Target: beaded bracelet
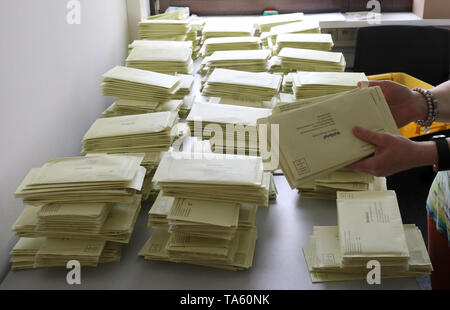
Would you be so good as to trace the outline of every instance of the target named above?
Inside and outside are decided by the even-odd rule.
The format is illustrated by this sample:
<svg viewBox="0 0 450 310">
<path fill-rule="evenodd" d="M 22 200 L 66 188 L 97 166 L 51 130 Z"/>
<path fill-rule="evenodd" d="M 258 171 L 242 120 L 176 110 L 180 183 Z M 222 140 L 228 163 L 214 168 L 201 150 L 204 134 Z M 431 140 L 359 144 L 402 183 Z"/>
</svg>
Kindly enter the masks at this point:
<svg viewBox="0 0 450 310">
<path fill-rule="evenodd" d="M 413 88 L 412 90 L 417 92 L 424 96 L 426 100 L 428 107 L 428 112 L 427 119 L 425 120 L 416 120 L 415 122 L 420 126 L 425 127 L 424 132 L 428 132 L 429 131 L 428 127 L 430 127 L 435 120 L 436 122 L 436 120 L 438 116 L 438 103 L 436 99 L 432 93 L 428 90 L 427 90 L 420 88 Z"/>
</svg>

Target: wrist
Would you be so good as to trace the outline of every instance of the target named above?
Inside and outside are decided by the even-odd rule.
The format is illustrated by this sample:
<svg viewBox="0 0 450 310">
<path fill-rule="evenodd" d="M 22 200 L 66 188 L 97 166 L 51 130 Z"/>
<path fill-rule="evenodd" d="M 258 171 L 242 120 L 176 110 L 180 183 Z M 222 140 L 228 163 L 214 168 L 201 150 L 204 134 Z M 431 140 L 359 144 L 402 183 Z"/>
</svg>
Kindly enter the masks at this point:
<svg viewBox="0 0 450 310">
<path fill-rule="evenodd" d="M 416 91 L 412 91 L 413 95 L 414 108 L 412 112 L 413 112 L 413 116 L 411 121 L 424 120 L 428 119 L 428 105 L 425 97 L 420 93 Z"/>
<path fill-rule="evenodd" d="M 428 142 L 414 142 L 416 146 L 416 162 L 417 166 L 429 166 L 438 164 L 438 154 L 435 142 L 431 141 L 426 141 Z"/>
</svg>

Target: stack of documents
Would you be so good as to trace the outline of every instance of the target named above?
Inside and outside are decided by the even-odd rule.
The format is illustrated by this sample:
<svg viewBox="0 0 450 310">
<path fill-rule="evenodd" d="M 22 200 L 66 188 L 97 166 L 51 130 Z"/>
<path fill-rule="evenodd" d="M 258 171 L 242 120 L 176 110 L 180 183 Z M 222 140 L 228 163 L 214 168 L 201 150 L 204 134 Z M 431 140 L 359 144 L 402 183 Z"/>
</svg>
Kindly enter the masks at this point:
<svg viewBox="0 0 450 310">
<path fill-rule="evenodd" d="M 304 71 L 293 74 L 293 91 L 297 99 L 302 99 L 322 96 L 324 95 L 333 94 L 353 89 L 357 87 L 358 82 L 363 81 L 368 81 L 366 76 L 364 73 L 348 72 L 302 72 Z"/>
<path fill-rule="evenodd" d="M 210 20 L 212 21 L 207 21 L 202 31 L 202 39 L 204 43 L 208 38 L 226 37 L 252 37 L 255 31 L 254 24 L 250 22 L 237 22 L 232 19 L 227 20 L 229 21 L 219 20 L 221 21 Z"/>
<path fill-rule="evenodd" d="M 216 68 L 225 68 L 229 69 L 253 72 L 263 72 L 267 71 L 268 61 L 271 55 L 270 50 L 235 50 L 231 51 L 217 51 L 207 58 L 206 59 L 206 63 L 203 70 L 207 72 Z"/>
<path fill-rule="evenodd" d="M 164 228 L 154 230 L 150 238 L 139 253 L 144 259 L 178 262 L 229 270 L 238 270 L 249 269 L 252 265 L 257 235 L 257 231 L 255 227 L 251 228 L 240 229 L 236 232 L 236 236 L 232 241 L 224 240 L 217 242 L 217 240 L 197 237 L 188 237 L 184 235 L 176 233 L 170 233 Z"/>
<path fill-rule="evenodd" d="M 20 238 L 10 253 L 10 257 L 11 269 L 14 270 L 30 269 L 34 267 L 35 258 L 36 254 L 41 246 L 46 240 L 45 236 L 38 238 Z"/>
<path fill-rule="evenodd" d="M 177 92 L 182 80 L 175 76 L 144 70 L 119 66 L 117 66 L 112 69 L 103 75 L 102 93 L 105 96 L 115 97 L 121 99 L 126 99 L 146 101 L 163 101 L 167 100 Z"/>
<path fill-rule="evenodd" d="M 140 166 L 143 156 L 106 155 L 98 155 L 86 157 L 75 157 L 50 160 L 41 167 L 31 169 L 14 194 L 16 198 L 22 198 L 24 202 L 33 205 L 40 205 L 48 203 L 59 203 L 126 202 L 131 203 L 135 193 L 141 190 L 143 180 L 146 172 L 144 167 Z"/>
<path fill-rule="evenodd" d="M 322 176 L 342 168 L 367 156 L 374 152 L 374 145 L 365 142 L 357 138 L 352 132 L 353 126 L 361 126 L 368 129 L 381 132 L 398 133 L 398 129 L 380 87 L 371 87 L 369 88 L 361 88 L 331 96 L 325 100 L 310 104 L 305 100 L 303 107 L 278 113 L 274 113 L 266 119 L 257 120 L 259 124 L 279 124 L 279 136 L 272 141 L 271 136 L 268 132 L 269 143 L 276 152 L 279 147 L 280 166 L 291 188 L 297 188 Z"/>
<path fill-rule="evenodd" d="M 308 49 L 304 49 L 290 48 L 286 47 L 281 50 L 278 55 L 281 60 L 281 69 L 285 72 L 298 71 L 341 72 L 345 71 L 346 63 L 344 56 L 341 52 L 334 52 L 320 51 Z"/>
<path fill-rule="evenodd" d="M 150 46 L 138 46 L 133 49 L 126 60 L 126 66 L 133 68 L 152 71 L 169 74 L 179 73 L 186 74 L 192 74 L 194 67 L 192 57 L 192 47 L 180 47 L 176 48 L 172 47 L 157 47 L 157 48 Z"/>
<path fill-rule="evenodd" d="M 251 156 L 229 155 L 198 153 L 200 154 L 166 152 L 163 156 L 153 179 L 161 188 L 165 195 L 180 198 L 203 199 L 224 202 L 249 203 L 266 206 L 268 205 L 270 182 L 270 173 L 264 173 L 262 158 Z"/>
<path fill-rule="evenodd" d="M 187 48 L 189 48 L 193 51 L 193 42 L 191 41 L 177 41 L 157 40 L 135 40 L 130 44 L 128 46 L 129 52 L 130 54 L 132 50 L 137 47 L 147 47 L 157 49 L 169 49 L 171 48 L 179 50 Z"/>
<path fill-rule="evenodd" d="M 281 34 L 277 36 L 276 41 L 276 45 L 272 46 L 273 54 L 278 55 L 281 49 L 287 47 L 293 48 L 308 49 L 325 51 L 329 51 L 334 45 L 331 34 L 294 34 L 288 33 L 290 34 Z"/>
<path fill-rule="evenodd" d="M 178 114 L 175 112 L 156 112 L 153 113 L 114 117 L 97 119 L 89 129 L 83 138 L 83 153 L 126 153 L 149 152 L 156 152 L 168 150 L 173 140 L 172 129 L 178 122 Z"/>
<path fill-rule="evenodd" d="M 351 171 L 339 170 L 323 176 L 311 182 L 302 185 L 297 189 L 302 198 L 310 198 L 336 200 L 337 191 L 382 191 L 387 190 L 386 182 L 386 178 L 382 177 L 374 177 L 368 174 L 360 173 Z"/>
<path fill-rule="evenodd" d="M 272 109 L 257 108 L 231 105 L 207 103 L 195 103 L 192 108 L 187 120 L 191 133 L 191 135 L 204 140 L 213 139 L 211 144 L 212 150 L 217 153 L 248 155 L 258 156 L 259 152 L 258 146 L 259 144 L 257 126 L 257 120 L 271 115 Z"/>
<path fill-rule="evenodd" d="M 295 22 L 299 22 L 304 20 L 304 15 L 301 11 L 296 13 L 284 14 L 275 15 L 263 16 L 258 17 L 258 19 L 257 24 L 260 31 L 261 32 L 268 32 L 270 31 L 272 27 L 286 24 Z"/>
<path fill-rule="evenodd" d="M 155 112 L 171 112 L 169 111 L 179 112 L 181 109 L 183 104 L 183 100 L 169 100 L 162 102 L 143 101 L 133 100 L 120 99 L 115 102 L 102 113 L 102 117 L 111 117 L 131 115 L 152 113 Z M 186 89 L 180 88 L 179 92 L 185 92 Z M 173 97 L 177 97 L 178 91 Z"/>
<path fill-rule="evenodd" d="M 60 238 L 86 239 L 95 240 L 103 240 L 121 243 L 128 243 L 134 228 L 135 223 L 141 207 L 141 195 L 134 195 L 132 203 L 113 203 L 106 218 L 99 231 L 95 233 L 84 229 L 83 225 L 73 225 L 68 215 L 65 219 L 60 221 L 61 225 L 57 226 L 43 228 L 40 216 L 41 210 L 46 206 L 31 207 L 27 205 L 12 227 L 12 231 L 16 233 L 19 237 L 35 238 L 39 237 Z M 74 211 L 73 214 L 79 213 L 79 211 Z M 67 222 L 67 227 L 62 226 Z"/>
<path fill-rule="evenodd" d="M 139 35 L 140 39 L 157 40 L 185 41 L 187 39 L 187 35 L 190 31 L 189 22 L 185 20 L 172 20 L 154 19 L 152 20 L 144 20 L 139 23 Z"/>
<path fill-rule="evenodd" d="M 403 225 L 394 191 L 381 191 L 379 192 L 339 192 L 337 201 L 338 205 L 338 226 L 315 226 L 310 240 L 310 244 L 303 249 L 313 282 L 365 279 L 368 271 L 366 265 L 369 260 L 377 260 L 381 266 L 381 278 L 398 277 L 414 277 L 431 273 L 432 267 L 420 230 L 414 225 Z"/>
<path fill-rule="evenodd" d="M 272 27 L 268 33 L 265 37 L 267 41 L 271 41 L 272 46 L 276 44 L 276 40 L 278 35 L 282 34 L 293 33 L 321 33 L 319 22 L 314 20 L 307 20 L 309 21 L 304 21 L 286 24 Z M 271 46 L 268 44 L 269 48 Z"/>
<path fill-rule="evenodd" d="M 214 52 L 218 51 L 241 50 L 259 50 L 261 47 L 261 43 L 260 39 L 256 37 L 251 36 L 249 37 L 228 37 L 210 38 L 205 41 L 202 48 L 203 52 L 203 56 L 211 56 Z"/>
<path fill-rule="evenodd" d="M 178 90 L 172 98 L 175 99 L 183 100 L 185 96 L 189 95 L 191 92 L 192 88 L 194 84 L 194 77 L 193 75 L 185 74 L 177 74 L 175 75 L 181 79 L 181 82 L 180 87 Z"/>
<path fill-rule="evenodd" d="M 254 102 L 262 105 L 264 101 L 271 101 L 277 94 L 281 84 L 282 76 L 263 72 L 258 73 L 216 68 L 208 78 L 201 95 L 213 97 L 224 97 L 244 101 Z"/>
</svg>

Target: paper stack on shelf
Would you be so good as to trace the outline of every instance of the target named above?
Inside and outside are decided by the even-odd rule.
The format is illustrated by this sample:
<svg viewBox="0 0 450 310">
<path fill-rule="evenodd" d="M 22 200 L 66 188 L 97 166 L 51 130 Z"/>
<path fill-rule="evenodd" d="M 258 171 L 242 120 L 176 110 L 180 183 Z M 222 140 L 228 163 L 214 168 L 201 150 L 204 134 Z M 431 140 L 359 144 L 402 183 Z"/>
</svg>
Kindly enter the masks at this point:
<svg viewBox="0 0 450 310">
<path fill-rule="evenodd" d="M 281 68 L 283 72 L 302 71 L 337 72 L 341 72 L 345 71 L 346 63 L 344 56 L 341 52 L 333 52 L 319 51 L 307 49 L 286 48 L 281 49 L 278 55 L 281 60 Z"/>
<path fill-rule="evenodd" d="M 378 192 L 338 192 L 337 202 L 338 208 L 338 226 L 315 226 L 310 240 L 310 244 L 303 249 L 313 282 L 365 279 L 367 275 L 367 262 L 375 259 L 381 263 L 381 278 L 404 277 L 414 277 L 431 273 L 432 267 L 420 230 L 414 225 L 403 225 L 401 218 L 395 193 L 391 191 L 382 191 Z"/>
<path fill-rule="evenodd" d="M 125 99 L 147 101 L 165 101 L 170 99 L 178 90 L 181 83 L 181 79 L 175 76 L 144 70 L 120 66 L 116 66 L 103 75 L 102 92 L 104 96 L 115 97 L 121 99 Z"/>
<path fill-rule="evenodd" d="M 304 20 L 304 15 L 301 11 L 296 13 L 284 14 L 275 15 L 263 16 L 258 17 L 257 24 L 260 31 L 261 32 L 268 32 L 270 31 L 272 27 L 286 24 L 295 22 L 299 22 Z"/>
<path fill-rule="evenodd" d="M 224 37 L 248 37 L 253 36 L 255 30 L 253 22 L 240 21 L 238 22 L 232 18 L 227 20 L 213 20 L 207 21 L 202 31 L 202 38 L 203 42 L 207 39 L 211 38 Z"/>
<path fill-rule="evenodd" d="M 331 34 L 309 34 L 311 33 L 303 34 L 305 33 L 295 34 L 290 33 L 288 34 L 281 34 L 277 36 L 276 41 L 276 45 L 272 46 L 272 50 L 274 55 L 278 55 L 281 49 L 286 47 L 293 48 L 308 49 L 325 51 L 329 51 L 334 45 Z"/>
<path fill-rule="evenodd" d="M 170 111 L 179 112 L 181 109 L 183 104 L 183 100 L 169 100 L 162 102 L 143 101 L 131 100 L 119 99 L 106 109 L 102 114 L 103 117 L 111 117 L 131 115 L 152 113 L 155 112 L 172 112 Z M 185 92 L 182 87 L 179 91 Z M 176 93 L 173 97 L 177 97 Z"/>
<path fill-rule="evenodd" d="M 374 152 L 374 145 L 362 141 L 354 136 L 352 130 L 354 126 L 360 126 L 377 131 L 398 134 L 398 129 L 380 87 L 371 87 L 369 88 L 360 88 L 350 91 L 341 93 L 318 103 L 311 104 L 303 103 L 304 107 L 273 114 L 267 118 L 258 120 L 258 124 L 279 124 L 279 136 L 271 142 L 271 135 L 267 133 L 269 144 L 279 146 L 280 166 L 291 188 L 296 188 L 315 179 L 344 167 L 369 155 Z M 347 111 L 352 111 L 350 116 Z"/>
<path fill-rule="evenodd" d="M 263 72 L 257 73 L 218 68 L 216 68 L 208 78 L 203 88 L 202 95 L 212 97 L 223 97 L 245 102 L 246 101 L 256 103 L 252 106 L 258 106 L 262 107 L 264 101 L 271 101 L 277 94 L 281 84 L 282 76 Z"/>
<path fill-rule="evenodd" d="M 32 168 L 15 192 L 15 197 L 23 199 L 26 204 L 41 205 L 46 203 L 109 202 L 132 202 L 134 194 L 141 190 L 143 180 L 145 176 L 145 168 L 140 166 L 143 156 L 105 155 L 97 156 L 63 158 L 50 160 L 40 168 Z"/>
<path fill-rule="evenodd" d="M 173 140 L 172 128 L 178 123 L 178 114 L 175 112 L 156 112 L 153 113 L 114 117 L 97 119 L 91 126 L 83 138 L 83 153 L 125 153 L 148 152 L 155 152 L 168 150 Z"/>
<path fill-rule="evenodd" d="M 81 224 L 76 226 L 70 221 L 70 216 L 66 216 L 65 220 L 60 220 L 61 226 L 45 227 L 42 226 L 42 219 L 38 217 L 41 210 L 46 205 L 36 207 L 27 205 L 12 227 L 12 231 L 20 237 L 33 238 L 43 237 L 56 238 L 64 238 L 102 240 L 121 243 L 128 243 L 134 228 L 135 223 L 141 207 L 141 195 L 135 195 L 131 203 L 113 203 L 108 213 L 106 218 L 99 231 L 95 232 L 90 232 L 84 229 Z M 67 229 L 63 227 L 64 223 L 71 226 Z M 88 203 L 85 205 L 92 205 Z"/>
<path fill-rule="evenodd" d="M 190 128 L 191 135 L 201 139 L 207 140 L 213 138 L 213 143 L 211 143 L 211 148 L 213 152 L 230 154 L 251 155 L 256 156 L 259 154 L 258 143 L 257 119 L 271 115 L 271 109 L 247 107 L 223 104 L 203 103 L 195 103 L 192 108 L 190 113 L 186 119 Z M 222 130 L 216 133 L 216 129 L 211 127 L 215 125 Z M 214 130 L 207 130 L 211 128 Z"/>
<path fill-rule="evenodd" d="M 208 72 L 217 68 L 225 68 L 229 69 L 253 72 L 263 72 L 267 71 L 268 60 L 269 60 L 271 54 L 269 50 L 234 50 L 232 51 L 217 51 L 207 58 L 203 71 Z"/>
<path fill-rule="evenodd" d="M 144 20 L 139 22 L 139 35 L 140 39 L 159 40 L 186 41 L 187 35 L 191 30 L 189 26 L 189 22 L 185 20 L 173 20 L 155 19 L 150 20 Z"/>
<path fill-rule="evenodd" d="M 194 67 L 192 56 L 192 47 L 180 47 L 176 48 L 172 47 L 163 47 L 141 46 L 133 48 L 126 60 L 126 66 L 133 68 L 169 74 L 179 73 L 186 74 L 192 74 Z"/>
<path fill-rule="evenodd" d="M 364 73 L 348 72 L 298 72 L 293 74 L 293 92 L 297 99 L 302 99 L 322 96 L 325 95 L 333 94 L 353 89 L 357 87 L 358 82 L 363 81 L 369 81 Z"/>
<path fill-rule="evenodd" d="M 225 202 L 250 203 L 266 206 L 268 206 L 269 191 L 270 185 L 270 173 L 264 173 L 262 159 L 261 157 L 233 155 L 211 154 L 202 153 L 198 154 L 176 153 L 166 152 L 163 156 L 153 179 L 161 188 L 165 195 L 180 198 L 201 199 Z"/>
<path fill-rule="evenodd" d="M 304 198 L 326 199 L 335 200 L 337 191 L 382 191 L 387 190 L 386 182 L 386 178 L 382 177 L 374 177 L 370 175 L 351 171 L 339 170 L 318 178 L 311 182 L 301 185 L 298 189 L 299 194 Z"/>
<path fill-rule="evenodd" d="M 211 56 L 214 52 L 218 51 L 241 50 L 259 50 L 261 47 L 261 42 L 259 38 L 251 36 L 246 37 L 224 37 L 212 38 L 206 39 L 202 47 L 203 51 L 203 56 Z"/>
</svg>

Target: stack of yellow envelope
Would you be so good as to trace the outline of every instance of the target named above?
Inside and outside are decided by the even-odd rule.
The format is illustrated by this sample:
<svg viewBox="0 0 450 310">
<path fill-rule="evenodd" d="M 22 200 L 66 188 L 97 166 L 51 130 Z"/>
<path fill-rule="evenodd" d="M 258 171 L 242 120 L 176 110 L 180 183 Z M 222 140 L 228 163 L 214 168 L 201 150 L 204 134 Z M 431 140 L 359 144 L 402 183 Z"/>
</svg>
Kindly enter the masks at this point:
<svg viewBox="0 0 450 310">
<path fill-rule="evenodd" d="M 211 56 L 214 52 L 219 51 L 242 50 L 259 50 L 261 47 L 261 42 L 259 38 L 251 36 L 246 37 L 226 37 L 210 38 L 205 40 L 203 44 L 202 51 L 202 56 Z"/>
<path fill-rule="evenodd" d="M 105 118 L 97 119 L 83 137 L 83 153 L 117 153 L 150 152 L 156 152 L 168 150 L 174 137 L 173 128 L 177 123 L 179 118 L 177 112 L 157 112 L 153 113 Z"/>
<path fill-rule="evenodd" d="M 368 272 L 367 262 L 375 260 L 380 263 L 382 278 L 397 277 L 414 277 L 430 273 L 433 269 L 420 230 L 414 225 L 403 225 L 401 218 L 395 193 L 391 191 L 381 191 L 379 192 L 338 192 L 337 200 L 338 210 L 338 226 L 324 226 L 314 227 L 313 234 L 310 239 L 310 244 L 303 249 L 313 282 L 361 279 L 365 279 Z"/>
<path fill-rule="evenodd" d="M 346 63 L 344 56 L 341 52 L 334 52 L 320 51 L 308 49 L 303 49 L 291 48 L 285 47 L 279 52 L 278 56 L 281 60 L 281 68 L 283 72 L 302 71 L 337 72 L 341 72 L 345 71 Z"/>
<path fill-rule="evenodd" d="M 272 27 L 297 22 L 303 21 L 304 19 L 304 14 L 301 12 L 295 12 L 297 13 L 283 14 L 276 15 L 262 16 L 258 17 L 257 23 L 259 30 L 261 33 L 270 31 Z"/>
<path fill-rule="evenodd" d="M 151 71 L 169 74 L 179 73 L 186 74 L 193 74 L 194 66 L 192 58 L 192 48 L 188 47 L 181 47 L 177 48 L 171 47 L 138 46 L 138 47 L 133 48 L 126 60 L 126 66 L 133 68 Z"/>
<path fill-rule="evenodd" d="M 311 104 L 307 104 L 307 99 L 299 108 L 291 110 L 287 109 L 283 112 L 273 114 L 267 118 L 258 120 L 259 124 L 271 128 L 270 124 L 279 124 L 279 135 L 273 135 L 267 130 L 267 138 L 271 149 L 275 152 L 279 151 L 280 166 L 291 188 L 297 188 L 322 176 L 342 168 L 367 156 L 374 152 L 374 145 L 365 142 L 357 138 L 352 131 L 354 125 L 381 132 L 398 133 L 398 129 L 380 87 L 371 87 L 369 88 L 360 88 L 328 97 L 328 99 Z M 347 111 L 352 111 L 351 116 Z"/>
<path fill-rule="evenodd" d="M 187 48 L 189 48 L 193 51 L 193 42 L 191 41 L 177 41 L 157 40 L 135 40 L 130 44 L 128 46 L 128 50 L 130 54 L 132 50 L 137 47 L 147 47 L 157 49 L 169 49 L 171 48 L 179 50 Z"/>
<path fill-rule="evenodd" d="M 321 33 L 319 22 L 315 20 L 310 20 L 306 21 L 303 21 L 291 23 L 286 24 L 272 27 L 269 32 L 262 32 L 265 34 L 262 40 L 267 42 L 267 46 L 270 47 L 276 44 L 276 40 L 278 35 L 282 34 L 293 33 Z"/>
<path fill-rule="evenodd" d="M 237 22 L 231 18 L 227 20 L 213 20 L 207 21 L 205 25 L 202 30 L 202 38 L 203 42 L 209 38 L 226 37 L 246 37 L 253 36 L 255 30 L 253 22 L 243 22 L 245 21 Z"/>
<path fill-rule="evenodd" d="M 302 198 L 310 198 L 336 200 L 337 191 L 378 191 L 387 190 L 386 182 L 386 178 L 382 177 L 374 177 L 370 175 L 351 171 L 339 170 L 320 177 L 311 182 L 302 185 L 297 189 Z"/>
<path fill-rule="evenodd" d="M 42 226 L 42 220 L 39 216 L 41 209 L 45 208 L 45 205 L 36 207 L 27 205 L 12 227 L 12 231 L 21 237 L 34 238 L 40 237 L 103 240 L 121 243 L 128 243 L 134 228 L 135 223 L 141 207 L 141 195 L 134 195 L 132 203 L 113 203 L 108 213 L 106 218 L 98 231 L 86 230 L 82 222 L 75 224 L 70 216 L 80 214 L 80 211 L 76 211 L 66 212 L 66 216 L 58 218 L 60 225 L 49 227 Z M 63 227 L 67 222 L 67 228 Z"/>
<path fill-rule="evenodd" d="M 181 82 L 180 87 L 173 97 L 175 99 L 182 100 L 191 93 L 192 88 L 194 84 L 195 79 L 193 75 L 185 74 L 176 74 L 176 76 L 180 78 Z"/>
<path fill-rule="evenodd" d="M 268 205 L 270 182 L 270 173 L 264 173 L 262 157 L 200 153 L 186 153 L 166 152 L 163 156 L 153 179 L 161 188 L 165 195 L 181 198 L 201 199 L 225 202 L 250 203 L 266 206 Z"/>
<path fill-rule="evenodd" d="M 271 101 L 277 94 L 281 84 L 282 76 L 263 72 L 257 73 L 218 68 L 216 68 L 208 78 L 203 88 L 202 95 L 212 97 L 221 97 L 233 99 L 237 101 L 248 102 L 255 102 L 255 106 L 262 106 L 264 101 Z"/>
<path fill-rule="evenodd" d="M 155 19 L 151 19 L 149 20 L 144 20 L 139 22 L 139 35 L 140 39 L 159 40 L 184 41 L 186 41 L 188 33 L 191 31 L 188 20 L 177 20 Z"/>
<path fill-rule="evenodd" d="M 15 198 L 21 198 L 26 203 L 33 205 L 40 205 L 48 203 L 59 203 L 126 202 L 131 203 L 135 193 L 141 190 L 143 180 L 147 170 L 140 165 L 144 156 L 104 155 L 86 157 L 75 157 L 50 160 L 41 167 L 31 169 L 15 192 Z"/>
<path fill-rule="evenodd" d="M 334 45 L 331 35 L 329 34 L 295 33 L 290 33 L 286 34 L 281 34 L 277 35 L 276 40 L 276 44 L 272 48 L 273 54 L 278 55 L 281 49 L 287 47 L 293 48 L 308 49 L 325 51 L 329 51 Z M 271 44 L 272 40 L 268 43 Z"/>
<path fill-rule="evenodd" d="M 183 104 L 183 100 L 169 100 L 161 102 L 143 101 L 119 99 L 106 109 L 102 114 L 103 117 L 111 117 L 131 115 L 152 113 L 155 112 L 171 112 L 169 111 L 179 112 L 181 109 Z M 180 88 L 179 92 L 180 91 L 184 93 L 186 89 Z M 173 97 L 177 97 L 176 93 Z"/>
<path fill-rule="evenodd" d="M 271 54 L 269 50 L 233 50 L 231 51 L 217 51 L 207 58 L 206 57 L 205 63 L 203 69 L 204 72 L 209 72 L 217 68 L 225 68 L 229 69 L 253 72 L 263 72 L 267 71 L 268 63 Z"/>
<path fill-rule="evenodd" d="M 367 77 L 364 73 L 348 72 L 306 72 L 302 71 L 294 74 L 293 77 L 293 92 L 297 99 L 302 99 L 321 96 L 331 94 L 333 94 L 353 89 L 357 87 L 358 82 L 363 81 L 367 81 Z"/>
<path fill-rule="evenodd" d="M 258 147 L 259 143 L 258 139 L 257 120 L 271 115 L 271 109 L 247 107 L 233 105 L 206 103 L 195 103 L 192 108 L 187 120 L 192 136 L 202 139 L 211 139 L 211 148 L 213 152 L 220 153 L 247 155 L 257 156 L 259 152 Z"/>
<path fill-rule="evenodd" d="M 11 269 L 14 270 L 30 269 L 34 267 L 35 258 L 36 254 L 41 246 L 47 239 L 44 237 L 37 238 L 20 238 L 13 248 L 10 253 L 10 257 Z"/>
<path fill-rule="evenodd" d="M 146 101 L 165 101 L 171 98 L 178 90 L 181 83 L 181 79 L 175 76 L 144 70 L 120 66 L 116 66 L 103 75 L 102 92 L 104 96 L 115 97 L 121 99 L 126 99 Z"/>
</svg>

